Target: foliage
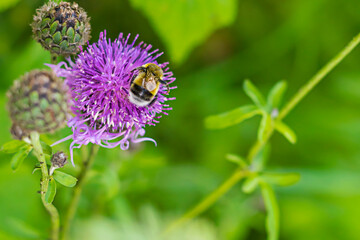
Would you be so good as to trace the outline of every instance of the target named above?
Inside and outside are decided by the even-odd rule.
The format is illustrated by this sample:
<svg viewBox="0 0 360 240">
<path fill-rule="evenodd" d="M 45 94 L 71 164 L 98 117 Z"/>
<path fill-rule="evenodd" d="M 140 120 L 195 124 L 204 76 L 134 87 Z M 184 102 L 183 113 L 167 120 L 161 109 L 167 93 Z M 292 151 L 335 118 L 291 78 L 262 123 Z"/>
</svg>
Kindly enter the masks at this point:
<svg viewBox="0 0 360 240">
<path fill-rule="evenodd" d="M 105 28 L 113 39 L 120 31 L 140 34 L 140 39 L 152 43 L 157 48 L 166 50 L 162 58 L 176 64 L 175 73 L 179 87 L 170 94 L 176 97 L 171 115 L 163 118 L 156 128 L 150 128 L 147 134 L 157 140 L 158 148 L 146 143 L 135 147 L 131 151 L 123 152 L 118 149 L 100 149 L 81 199 L 77 218 L 73 226 L 73 236 L 81 240 L 88 231 L 93 236 L 115 238 L 121 234 L 136 235 L 142 229 L 140 237 L 152 230 L 161 228 L 191 207 L 217 187 L 238 167 L 246 168 L 245 154 L 252 142 L 263 137 L 273 109 L 281 107 L 279 97 L 286 99 L 294 94 L 303 83 L 357 33 L 360 20 L 358 12 L 359 2 L 354 0 L 342 1 L 333 0 L 270 2 L 245 0 L 227 2 L 228 11 L 199 4 L 206 13 L 192 12 L 182 17 L 182 5 L 193 1 L 168 1 L 149 6 L 149 1 L 106 1 L 82 0 L 78 3 L 87 10 L 92 22 L 94 37 Z M 280 239 L 339 239 L 350 240 L 359 238 L 360 231 L 355 225 L 360 212 L 357 204 L 360 200 L 359 181 L 360 160 L 359 63 L 360 53 L 357 49 L 282 122 L 273 122 L 276 132 L 267 151 L 252 162 L 258 174 L 234 187 L 198 219 L 188 225 L 194 232 L 205 232 L 214 239 L 265 239 L 268 231 L 276 228 L 277 209 L 271 206 L 275 192 L 280 213 Z M 9 164 L 14 154 L 0 152 L 0 239 L 46 239 L 44 231 L 50 228 L 48 217 L 39 200 L 39 171 L 31 174 L 35 161 L 31 152 L 14 173 Z M 50 62 L 50 55 L 31 39 L 30 21 L 35 10 L 43 1 L 19 1 L 0 10 L 0 70 L 2 77 L 0 84 L 0 145 L 10 141 L 10 123 L 5 107 L 6 100 L 5 93 L 15 78 L 34 68 L 45 68 L 43 62 Z M 55 177 L 57 192 L 54 202 L 62 212 L 66 209 L 72 188 L 64 187 Z M 269 95 L 262 95 L 261 107 L 251 102 L 241 90 L 243 81 L 248 78 L 252 79 L 247 84 L 247 91 L 255 86 L 261 94 L 269 89 Z M 76 167 L 67 166 L 60 171 L 76 177 L 79 171 L 82 150 L 74 150 Z M 69 134 L 69 128 L 52 135 L 41 136 L 43 142 L 50 144 Z M 152 210 L 156 220 L 145 220 L 143 207 L 150 204 Z M 67 142 L 53 148 L 52 152 L 69 149 Z M 220 19 L 217 23 L 209 23 L 208 16 Z M 272 189 L 263 186 L 263 179 Z M 248 109 L 257 111 L 249 116 Z M 192 26 L 191 21 L 204 26 Z M 160 228 L 150 224 L 160 222 Z M 185 29 L 192 33 L 184 35 Z"/>
<path fill-rule="evenodd" d="M 237 10 L 237 0 L 204 0 L 182 1 L 151 0 L 147 1 L 135 0 L 131 0 L 132 5 L 144 13 L 148 17 L 154 28 L 162 38 L 167 47 L 171 57 L 175 63 L 183 63 L 190 54 L 192 50 L 204 41 L 216 30 L 233 23 L 235 19 Z"/>
</svg>

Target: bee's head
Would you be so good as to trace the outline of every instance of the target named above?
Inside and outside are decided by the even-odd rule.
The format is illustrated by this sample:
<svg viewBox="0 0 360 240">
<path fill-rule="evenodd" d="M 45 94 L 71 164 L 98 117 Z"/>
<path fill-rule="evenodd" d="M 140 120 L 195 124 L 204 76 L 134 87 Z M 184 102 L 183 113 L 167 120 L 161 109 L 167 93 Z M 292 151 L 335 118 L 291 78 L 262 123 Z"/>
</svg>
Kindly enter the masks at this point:
<svg viewBox="0 0 360 240">
<path fill-rule="evenodd" d="M 152 74 L 155 77 L 159 79 L 162 79 L 163 75 L 163 70 L 157 65 L 153 63 L 149 63 L 147 66 L 147 72 Z"/>
</svg>

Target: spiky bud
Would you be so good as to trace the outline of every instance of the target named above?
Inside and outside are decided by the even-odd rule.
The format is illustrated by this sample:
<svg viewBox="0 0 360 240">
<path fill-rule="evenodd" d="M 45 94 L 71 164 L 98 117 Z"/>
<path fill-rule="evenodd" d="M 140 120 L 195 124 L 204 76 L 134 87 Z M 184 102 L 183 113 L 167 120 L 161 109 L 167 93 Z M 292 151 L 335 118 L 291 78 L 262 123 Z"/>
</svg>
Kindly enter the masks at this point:
<svg viewBox="0 0 360 240">
<path fill-rule="evenodd" d="M 33 21 L 32 26 L 34 37 L 44 48 L 54 54 L 66 56 L 77 53 L 79 49 L 79 46 L 86 44 L 90 37 L 90 27 L 89 18 L 83 8 L 79 7 L 77 3 L 73 3 L 63 2 L 57 3 L 50 1 L 38 9 Z"/>
<path fill-rule="evenodd" d="M 51 166 L 49 172 L 51 176 L 55 170 L 59 168 L 60 168 L 64 167 L 67 162 L 67 156 L 61 151 L 59 151 L 52 155 L 51 162 Z"/>
<path fill-rule="evenodd" d="M 29 132 L 34 131 L 41 133 L 48 132 L 52 132 L 64 126 L 66 122 L 69 113 L 68 92 L 62 80 L 57 77 L 52 71 L 44 70 L 34 70 L 17 79 L 6 95 L 9 99 L 8 106 L 8 110 L 13 123 L 12 132 L 14 138 L 21 139 L 26 136 Z"/>
</svg>

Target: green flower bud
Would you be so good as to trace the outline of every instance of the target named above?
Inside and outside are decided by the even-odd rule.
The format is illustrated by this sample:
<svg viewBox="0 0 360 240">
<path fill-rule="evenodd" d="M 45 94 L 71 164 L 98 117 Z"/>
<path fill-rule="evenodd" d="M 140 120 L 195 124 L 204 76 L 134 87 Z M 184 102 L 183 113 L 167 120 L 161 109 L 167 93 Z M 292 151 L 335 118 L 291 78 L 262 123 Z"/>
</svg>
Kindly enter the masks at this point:
<svg viewBox="0 0 360 240">
<path fill-rule="evenodd" d="M 57 77 L 52 71 L 42 70 L 33 70 L 14 82 L 7 94 L 9 101 L 7 106 L 13 123 L 13 126 L 11 131 L 15 139 L 21 139 L 26 136 L 32 131 L 36 131 L 40 133 L 52 132 L 64 126 L 69 115 L 68 92 L 62 80 Z"/>
<path fill-rule="evenodd" d="M 32 26 L 34 37 L 44 48 L 54 54 L 68 56 L 72 54 L 76 54 L 79 50 L 79 46 L 84 45 L 90 38 L 90 27 L 89 18 L 84 10 L 75 3 L 61 2 L 57 3 L 50 1 L 37 10 L 37 14 L 34 16 L 34 20 L 31 26 Z"/>
</svg>

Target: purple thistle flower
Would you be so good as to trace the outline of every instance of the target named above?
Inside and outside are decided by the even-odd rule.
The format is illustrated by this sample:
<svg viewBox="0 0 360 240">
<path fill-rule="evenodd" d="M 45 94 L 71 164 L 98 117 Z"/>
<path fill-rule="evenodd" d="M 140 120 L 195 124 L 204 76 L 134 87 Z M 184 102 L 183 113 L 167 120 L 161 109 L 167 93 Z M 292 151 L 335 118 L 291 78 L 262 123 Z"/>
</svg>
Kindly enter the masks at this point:
<svg viewBox="0 0 360 240">
<path fill-rule="evenodd" d="M 86 50 L 81 49 L 74 63 L 70 58 L 56 65 L 49 65 L 59 77 L 65 77 L 65 82 L 70 88 L 73 104 L 72 111 L 75 115 L 68 122 L 68 126 L 72 128 L 73 134 L 53 144 L 54 145 L 72 138 L 73 141 L 70 146 L 70 157 L 73 164 L 73 149 L 86 145 L 90 142 L 108 148 L 113 148 L 120 145 L 121 150 L 128 150 L 130 142 L 152 141 L 156 144 L 155 140 L 148 138 L 137 138 L 145 135 L 144 126 L 149 125 L 155 125 L 163 114 L 167 115 L 166 110 L 173 110 L 164 102 L 176 99 L 166 97 L 167 91 L 166 86 L 161 86 L 158 92 L 156 100 L 153 104 L 145 107 L 139 107 L 129 101 L 130 80 L 137 71 L 131 71 L 147 63 L 154 63 L 160 66 L 164 72 L 163 80 L 170 84 L 174 82 L 173 73 L 169 71 L 168 62 L 159 64 L 156 59 L 164 53 L 155 53 L 159 50 L 149 51 L 153 47 L 142 42 L 135 45 L 138 36 L 129 44 L 130 33 L 125 39 L 122 32 L 114 42 L 106 38 L 106 31 L 100 33 L 99 41 L 88 46 Z M 169 87 L 173 89 L 177 87 Z"/>
</svg>

